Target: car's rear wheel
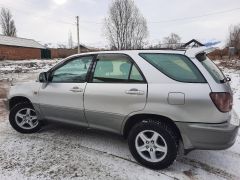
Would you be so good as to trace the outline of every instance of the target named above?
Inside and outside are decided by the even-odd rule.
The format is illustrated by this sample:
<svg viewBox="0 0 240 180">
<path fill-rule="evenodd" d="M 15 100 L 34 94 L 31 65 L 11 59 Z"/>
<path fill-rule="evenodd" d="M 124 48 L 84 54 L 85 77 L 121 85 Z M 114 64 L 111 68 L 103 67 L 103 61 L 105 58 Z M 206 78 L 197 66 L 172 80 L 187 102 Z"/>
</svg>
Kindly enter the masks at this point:
<svg viewBox="0 0 240 180">
<path fill-rule="evenodd" d="M 11 126 L 17 131 L 23 133 L 33 133 L 38 131 L 41 129 L 42 123 L 43 122 L 39 121 L 35 110 L 31 103 L 21 103 L 19 104 L 18 104 L 10 110 L 9 119 Z"/>
<path fill-rule="evenodd" d="M 147 120 L 141 122 L 137 124 L 132 128 L 128 138 L 128 142 L 130 150 L 133 156 L 138 162 L 147 167 L 153 169 L 162 169 L 167 167 L 171 165 L 174 161 L 176 159 L 178 147 L 178 139 L 169 125 L 165 123 L 157 121 L 151 120 Z"/>
</svg>

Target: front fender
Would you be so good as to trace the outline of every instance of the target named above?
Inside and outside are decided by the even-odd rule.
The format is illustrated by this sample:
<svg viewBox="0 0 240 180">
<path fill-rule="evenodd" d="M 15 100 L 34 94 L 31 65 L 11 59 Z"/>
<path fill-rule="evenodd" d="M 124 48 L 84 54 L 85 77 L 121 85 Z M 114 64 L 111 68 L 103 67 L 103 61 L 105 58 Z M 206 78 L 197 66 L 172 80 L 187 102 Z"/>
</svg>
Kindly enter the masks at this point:
<svg viewBox="0 0 240 180">
<path fill-rule="evenodd" d="M 9 101 L 10 99 L 17 96 L 24 97 L 28 98 L 33 104 L 37 104 L 38 102 L 38 93 L 40 85 L 40 83 L 38 82 L 26 82 L 28 83 L 23 83 L 17 84 L 13 86 L 11 86 L 9 92 L 8 97 Z"/>
</svg>

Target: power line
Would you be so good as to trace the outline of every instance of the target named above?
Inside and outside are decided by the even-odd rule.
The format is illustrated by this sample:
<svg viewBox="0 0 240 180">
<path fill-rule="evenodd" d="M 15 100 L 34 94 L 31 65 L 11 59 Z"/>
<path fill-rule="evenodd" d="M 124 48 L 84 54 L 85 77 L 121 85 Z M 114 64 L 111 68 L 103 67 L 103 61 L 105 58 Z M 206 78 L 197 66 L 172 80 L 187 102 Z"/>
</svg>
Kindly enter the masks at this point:
<svg viewBox="0 0 240 180">
<path fill-rule="evenodd" d="M 148 23 L 162 23 L 173 22 L 187 20 L 199 19 L 200 18 L 211 16 L 219 14 L 224 14 L 239 10 L 240 10 L 240 6 L 239 8 L 237 8 L 226 10 L 215 12 L 205 14 L 196 16 L 185 17 L 181 18 L 170 19 L 166 20 L 154 21 L 148 21 Z M 104 24 L 104 22 L 87 21 L 80 21 L 80 23 L 98 24 Z"/>
<path fill-rule="evenodd" d="M 189 17 L 178 18 L 174 19 L 165 20 L 157 21 L 152 21 L 148 23 L 159 23 L 172 22 L 184 20 L 188 20 L 200 18 L 214 15 L 219 14 L 223 14 L 235 11 L 240 10 L 240 6 L 239 8 L 236 8 L 222 11 L 214 12 L 201 15 Z"/>
<path fill-rule="evenodd" d="M 228 13 L 235 11 L 240 10 L 240 7 L 237 8 L 226 10 L 215 12 L 213 12 L 196 16 L 192 16 L 180 18 L 171 19 L 156 21 L 148 21 L 148 23 L 163 23 L 174 22 L 188 20 L 192 20 L 201 18 L 215 15 L 219 14 L 223 14 Z M 45 19 L 43 20 L 51 21 L 57 23 L 59 23 L 73 25 L 75 26 L 76 25 L 75 23 L 71 23 L 66 21 L 54 19 L 48 17 L 40 16 L 36 16 L 35 14 L 35 17 L 39 17 Z M 33 13 L 31 12 L 23 11 L 22 9 L 20 10 L 15 8 L 9 7 L 0 3 L 0 5 L 4 5 L 0 7 L 8 7 L 9 9 L 13 9 L 22 13 L 28 14 L 28 15 Z M 104 22 L 90 21 L 84 21 L 82 20 L 78 23 L 95 24 L 104 24 Z M 70 18 L 69 19 L 71 22 Z"/>
<path fill-rule="evenodd" d="M 191 20 L 206 17 L 215 15 L 219 14 L 223 14 L 235 11 L 240 10 L 240 7 L 235 8 L 221 11 L 213 12 L 196 16 L 183 17 L 181 18 L 169 19 L 157 21 L 148 21 L 148 23 L 163 23 L 174 22 L 178 21 Z M 47 18 L 44 16 L 34 16 L 36 17 L 40 17 L 45 19 L 46 20 L 54 21 L 55 22 L 65 24 L 74 25 L 76 24 L 68 22 L 66 21 L 53 19 L 51 18 Z M 0 5 L 4 5 L 0 7 L 8 7 L 10 9 L 15 9 L 17 11 L 27 14 L 32 13 L 33 12 L 29 12 L 10 7 L 0 3 Z M 81 23 L 92 24 L 102 24 L 105 22 L 89 21 L 83 21 L 83 20 L 79 22 Z M 68 18 L 69 20 L 70 22 L 70 18 Z"/>
<path fill-rule="evenodd" d="M 181 18 L 170 19 L 166 20 L 154 21 L 148 21 L 148 23 L 162 23 L 173 22 L 177 21 L 190 20 L 206 17 L 215 15 L 220 14 L 224 14 L 239 10 L 240 10 L 240 7 L 237 8 L 226 10 L 215 12 L 213 12 L 209 13 L 196 16 L 185 17 Z M 104 24 L 104 22 L 90 21 L 80 21 L 80 23 L 98 24 Z"/>
</svg>

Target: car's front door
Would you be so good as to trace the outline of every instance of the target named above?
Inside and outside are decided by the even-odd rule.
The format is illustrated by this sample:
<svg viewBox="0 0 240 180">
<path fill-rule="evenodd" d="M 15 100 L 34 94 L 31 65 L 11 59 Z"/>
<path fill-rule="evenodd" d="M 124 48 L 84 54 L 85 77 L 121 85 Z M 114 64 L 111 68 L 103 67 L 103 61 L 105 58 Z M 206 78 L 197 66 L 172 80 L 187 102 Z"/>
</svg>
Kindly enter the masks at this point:
<svg viewBox="0 0 240 180">
<path fill-rule="evenodd" d="M 67 61 L 50 71 L 49 83 L 43 83 L 39 91 L 39 100 L 40 108 L 43 114 L 46 119 L 54 120 L 87 126 L 88 124 L 84 116 L 83 98 L 83 94 L 86 86 L 87 75 L 89 70 L 90 65 L 93 60 L 93 56 L 81 56 L 73 58 Z"/>
<path fill-rule="evenodd" d="M 134 62 L 129 56 L 122 54 L 99 54 L 93 68 L 92 76 L 91 80 L 87 85 L 85 90 L 84 99 L 85 114 L 88 121 L 90 127 L 111 131 L 119 133 L 124 117 L 133 112 L 142 110 L 145 107 L 147 94 L 147 84 L 145 79 L 141 72 L 137 66 Z"/>
</svg>

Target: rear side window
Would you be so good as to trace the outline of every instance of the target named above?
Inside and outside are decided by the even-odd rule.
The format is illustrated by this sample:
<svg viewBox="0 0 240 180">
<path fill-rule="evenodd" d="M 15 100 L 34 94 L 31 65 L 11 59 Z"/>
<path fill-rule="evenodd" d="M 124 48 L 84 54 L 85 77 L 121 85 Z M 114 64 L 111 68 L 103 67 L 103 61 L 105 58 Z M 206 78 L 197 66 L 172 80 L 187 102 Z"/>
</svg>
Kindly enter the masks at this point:
<svg viewBox="0 0 240 180">
<path fill-rule="evenodd" d="M 196 57 L 202 64 L 205 68 L 210 74 L 217 83 L 224 83 L 226 78 L 225 77 L 224 75 L 218 67 L 207 57 L 205 53 L 200 53 L 202 54 L 198 54 Z"/>
<path fill-rule="evenodd" d="M 178 54 L 169 54 L 149 53 L 141 53 L 139 55 L 156 68 L 163 73 L 169 77 L 177 81 L 183 82 L 194 83 L 205 83 L 206 81 L 205 79 L 197 68 L 191 61 L 190 59 L 185 56 Z"/>
</svg>

